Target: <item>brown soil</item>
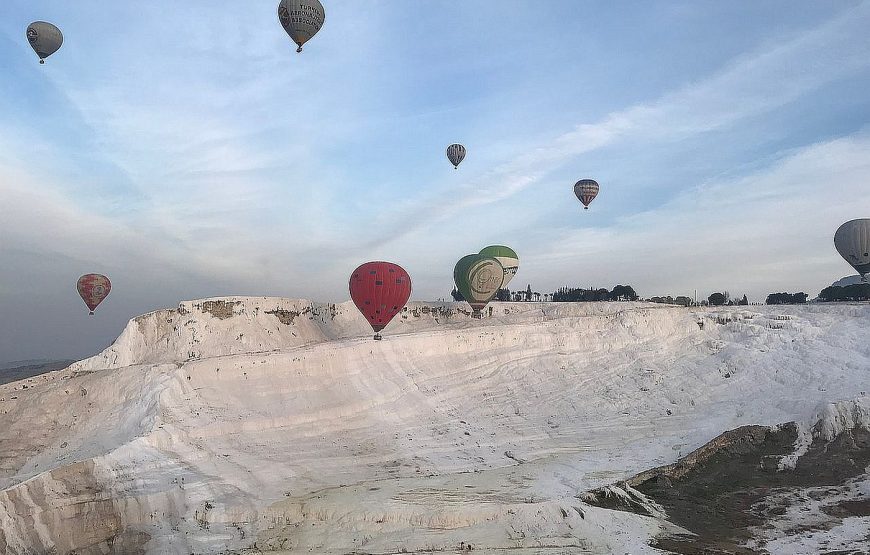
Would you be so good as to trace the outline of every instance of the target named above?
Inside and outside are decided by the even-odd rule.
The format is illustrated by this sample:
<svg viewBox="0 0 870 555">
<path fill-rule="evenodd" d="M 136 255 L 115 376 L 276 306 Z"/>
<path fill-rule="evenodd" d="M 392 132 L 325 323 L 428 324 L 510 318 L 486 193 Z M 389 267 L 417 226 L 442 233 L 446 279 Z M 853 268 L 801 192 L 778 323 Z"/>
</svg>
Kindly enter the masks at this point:
<svg viewBox="0 0 870 555">
<path fill-rule="evenodd" d="M 870 516 L 870 500 L 848 500 L 832 505 L 822 507 L 822 511 L 831 516 L 842 518 L 855 517 Z"/>
<path fill-rule="evenodd" d="M 217 318 L 223 320 L 233 316 L 233 306 L 240 303 L 240 301 L 231 302 L 229 301 L 218 300 L 216 301 L 203 301 L 201 308 L 202 312 L 208 313 Z"/>
<path fill-rule="evenodd" d="M 775 428 L 748 426 L 727 432 L 674 464 L 645 472 L 626 482 L 665 508 L 670 521 L 692 532 L 695 536 L 664 537 L 657 540 L 656 547 L 679 554 L 753 554 L 759 552 L 742 547 L 752 536 L 752 528 L 762 526 L 768 521 L 785 512 L 785 507 L 769 498 L 771 494 L 798 488 L 840 486 L 850 479 L 862 474 L 870 462 L 870 432 L 863 430 L 846 431 L 829 444 L 816 440 L 791 472 L 777 470 L 780 458 L 791 453 L 797 436 L 796 426 L 790 424 Z M 829 509 L 845 516 L 867 515 L 870 501 L 842 501 Z M 609 501 L 599 495 L 597 505 L 646 514 L 639 501 L 630 503 Z"/>
<path fill-rule="evenodd" d="M 287 325 L 291 325 L 295 319 L 301 314 L 296 311 L 289 311 L 284 309 L 280 309 L 276 308 L 276 309 L 269 311 L 265 311 L 266 314 L 275 315 L 281 323 Z"/>
</svg>

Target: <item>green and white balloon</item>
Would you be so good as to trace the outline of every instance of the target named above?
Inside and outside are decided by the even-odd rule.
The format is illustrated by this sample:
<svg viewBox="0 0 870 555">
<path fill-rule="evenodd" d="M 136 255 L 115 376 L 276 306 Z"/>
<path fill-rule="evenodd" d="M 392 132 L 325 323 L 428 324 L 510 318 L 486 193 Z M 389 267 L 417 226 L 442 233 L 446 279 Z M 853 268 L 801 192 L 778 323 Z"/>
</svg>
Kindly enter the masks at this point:
<svg viewBox="0 0 870 555">
<path fill-rule="evenodd" d="M 504 269 L 496 258 L 479 254 L 473 254 L 465 256 L 458 261 L 454 269 L 454 280 L 457 288 L 472 308 L 476 317 L 480 317 L 480 312 L 485 306 L 496 294 L 502 285 L 504 277 Z"/>
<path fill-rule="evenodd" d="M 506 288 L 518 271 L 519 261 L 517 253 L 509 247 L 502 245 L 491 245 L 482 249 L 479 254 L 492 257 L 497 259 L 504 269 L 504 279 L 501 288 Z"/>
</svg>

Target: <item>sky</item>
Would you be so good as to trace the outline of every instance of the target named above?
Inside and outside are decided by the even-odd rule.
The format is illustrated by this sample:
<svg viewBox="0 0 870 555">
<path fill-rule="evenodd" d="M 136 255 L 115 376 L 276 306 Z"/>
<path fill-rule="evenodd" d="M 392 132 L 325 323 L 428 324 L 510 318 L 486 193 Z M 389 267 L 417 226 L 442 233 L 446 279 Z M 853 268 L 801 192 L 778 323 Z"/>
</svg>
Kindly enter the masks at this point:
<svg viewBox="0 0 870 555">
<path fill-rule="evenodd" d="M 277 21 L 275 2 L 154 1 L 142 2 L 4 0 L 0 9 L 0 361 L 86 357 L 109 345 L 132 317 L 186 300 L 226 295 L 282 296 L 332 302 L 348 300 L 347 281 L 352 269 L 368 260 L 388 260 L 404 266 L 413 278 L 413 300 L 449 298 L 455 261 L 490 244 L 508 244 L 520 254 L 520 269 L 511 286 L 545 293 L 563 286 L 603 287 L 630 283 L 641 296 L 708 294 L 722 290 L 760 302 L 771 292 L 817 291 L 853 271 L 833 250 L 832 233 L 845 221 L 870 215 L 870 1 L 609 2 L 488 0 L 456 1 L 324 0 L 326 24 L 299 55 Z M 39 66 L 24 33 L 33 20 L 53 21 L 65 34 L 62 49 Z M 111 276 L 113 292 L 91 318 L 74 288 L 78 276 L 91 271 Z M 587 212 L 573 195 L 573 183 L 594 177 L 602 190 Z M 456 141 L 469 151 L 458 171 L 448 163 L 444 149 Z"/>
</svg>

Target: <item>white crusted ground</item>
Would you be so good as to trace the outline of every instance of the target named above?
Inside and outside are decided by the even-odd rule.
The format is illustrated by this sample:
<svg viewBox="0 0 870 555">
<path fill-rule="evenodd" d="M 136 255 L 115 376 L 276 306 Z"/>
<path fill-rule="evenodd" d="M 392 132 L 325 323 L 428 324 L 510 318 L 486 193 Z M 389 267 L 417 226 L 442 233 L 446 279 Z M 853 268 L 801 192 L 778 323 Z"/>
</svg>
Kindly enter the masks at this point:
<svg viewBox="0 0 870 555">
<path fill-rule="evenodd" d="M 494 303 L 492 317 L 472 321 L 462 304 L 412 303 L 376 343 L 352 303 L 330 305 L 275 298 L 232 298 L 190 302 L 133 319 L 111 348 L 68 369 L 0 387 L 0 538 L 10 553 L 79 550 L 111 538 L 117 552 L 218 553 L 252 547 L 320 553 L 394 553 L 473 546 L 476 551 L 526 547 L 528 553 L 588 552 L 593 553 L 652 553 L 646 542 L 666 525 L 659 520 L 590 507 L 576 498 L 581 492 L 675 460 L 724 431 L 742 425 L 815 420 L 830 402 L 863 397 L 870 388 L 870 306 L 745 307 L 712 311 L 636 303 Z"/>
</svg>

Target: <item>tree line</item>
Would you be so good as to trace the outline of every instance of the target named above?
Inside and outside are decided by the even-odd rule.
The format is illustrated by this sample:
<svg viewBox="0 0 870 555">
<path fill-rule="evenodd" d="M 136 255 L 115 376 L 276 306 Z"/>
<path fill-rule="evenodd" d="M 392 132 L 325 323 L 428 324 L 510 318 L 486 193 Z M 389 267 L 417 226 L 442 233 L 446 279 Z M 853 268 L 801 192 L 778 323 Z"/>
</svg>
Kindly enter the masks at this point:
<svg viewBox="0 0 870 555">
<path fill-rule="evenodd" d="M 631 286 L 625 285 L 618 285 L 609 291 L 603 288 L 598 289 L 592 288 L 588 289 L 563 287 L 551 293 L 545 293 L 533 292 L 529 283 L 526 290 L 512 291 L 505 289 L 499 289 L 493 300 L 508 302 L 528 302 L 535 301 L 570 302 L 611 301 L 636 301 L 639 297 Z M 461 292 L 454 287 L 450 294 L 454 300 L 459 301 L 465 300 Z"/>
<path fill-rule="evenodd" d="M 594 289 L 571 288 L 565 287 L 560 288 L 551 295 L 554 302 L 579 302 L 602 301 L 636 301 L 639 297 L 631 286 L 627 285 L 617 285 L 610 291 L 604 288 Z"/>
<path fill-rule="evenodd" d="M 844 286 L 829 286 L 822 290 L 819 295 L 819 299 L 826 302 L 835 301 L 863 301 L 870 300 L 870 284 L 866 283 L 861 283 Z"/>
<path fill-rule="evenodd" d="M 805 304 L 809 295 L 803 292 L 794 293 L 794 294 L 782 292 L 783 293 L 773 293 L 768 295 L 766 299 L 766 304 L 770 305 L 791 304 Z"/>
<path fill-rule="evenodd" d="M 622 301 L 637 301 L 639 297 L 630 285 L 616 285 L 611 291 L 604 288 L 572 288 L 565 286 L 551 293 L 534 292 L 529 284 L 525 290 L 512 291 L 508 289 L 499 289 L 493 300 L 508 302 L 525 302 L 538 301 L 569 302 Z M 819 293 L 819 300 L 824 302 L 841 301 L 870 301 L 870 284 L 863 283 L 845 286 L 828 286 Z M 732 299 L 727 291 L 713 293 L 706 299 L 698 303 L 703 306 L 739 306 L 750 304 L 745 293 L 741 299 Z M 791 293 L 780 292 L 768 294 L 764 303 L 770 305 L 791 304 L 803 304 L 807 302 L 809 295 L 803 292 Z M 652 296 L 648 301 L 658 303 L 692 306 L 696 303 L 688 296 Z M 465 301 L 461 293 L 455 288 L 451 292 L 452 298 L 457 301 Z"/>
</svg>

